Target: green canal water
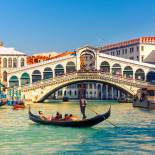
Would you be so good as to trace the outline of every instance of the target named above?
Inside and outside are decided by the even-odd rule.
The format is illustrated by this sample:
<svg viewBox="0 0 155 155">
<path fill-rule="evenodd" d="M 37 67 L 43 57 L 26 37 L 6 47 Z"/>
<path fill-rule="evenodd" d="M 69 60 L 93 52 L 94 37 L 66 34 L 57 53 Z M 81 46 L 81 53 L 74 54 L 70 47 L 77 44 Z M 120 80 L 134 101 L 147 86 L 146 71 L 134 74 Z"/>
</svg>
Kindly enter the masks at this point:
<svg viewBox="0 0 155 155">
<path fill-rule="evenodd" d="M 12 110 L 11 107 L 0 107 L 0 155 L 67 155 L 100 155 L 107 154 L 105 155 L 114 154 L 137 154 L 155 154 L 155 111 L 150 111 L 145 109 L 133 108 L 131 104 L 125 104 L 113 103 L 111 116 L 109 120 L 114 123 L 118 126 L 117 128 L 113 126 L 106 121 L 103 122 L 98 125 L 91 128 L 86 128 L 82 129 L 78 128 L 70 128 L 50 126 L 39 125 L 32 122 L 28 119 L 28 114 L 27 109 L 23 110 Z M 64 103 L 58 102 L 60 103 L 47 104 L 49 103 L 39 104 L 32 104 L 32 112 L 37 114 L 38 110 L 42 110 L 45 114 L 50 115 L 55 114 L 56 110 L 64 114 L 65 112 L 72 113 L 81 117 L 79 111 L 79 107 L 78 103 Z M 87 106 L 92 109 L 99 113 L 104 113 L 109 107 L 108 103 L 90 101 Z M 95 114 L 87 110 L 87 116 L 90 117 L 94 116 Z"/>
</svg>

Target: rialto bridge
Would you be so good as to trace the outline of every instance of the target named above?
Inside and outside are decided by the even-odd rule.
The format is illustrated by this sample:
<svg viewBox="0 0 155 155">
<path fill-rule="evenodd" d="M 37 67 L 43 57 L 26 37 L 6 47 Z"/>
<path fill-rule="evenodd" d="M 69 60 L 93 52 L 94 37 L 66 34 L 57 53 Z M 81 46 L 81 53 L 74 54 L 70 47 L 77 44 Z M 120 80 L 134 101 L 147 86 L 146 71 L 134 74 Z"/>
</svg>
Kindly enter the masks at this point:
<svg viewBox="0 0 155 155">
<path fill-rule="evenodd" d="M 119 88 L 132 95 L 136 94 L 137 90 L 143 86 L 151 85 L 155 83 L 155 65 L 144 63 L 142 63 L 135 61 L 100 53 L 98 49 L 90 46 L 86 46 L 76 50 L 75 54 L 69 55 L 63 57 L 50 60 L 20 68 L 14 71 L 8 73 L 8 85 L 11 89 L 11 87 L 17 87 L 21 89 L 26 99 L 31 99 L 37 101 L 43 101 L 48 95 L 57 90 L 61 88 L 70 84 L 75 83 L 82 81 L 95 81 L 108 84 Z"/>
</svg>

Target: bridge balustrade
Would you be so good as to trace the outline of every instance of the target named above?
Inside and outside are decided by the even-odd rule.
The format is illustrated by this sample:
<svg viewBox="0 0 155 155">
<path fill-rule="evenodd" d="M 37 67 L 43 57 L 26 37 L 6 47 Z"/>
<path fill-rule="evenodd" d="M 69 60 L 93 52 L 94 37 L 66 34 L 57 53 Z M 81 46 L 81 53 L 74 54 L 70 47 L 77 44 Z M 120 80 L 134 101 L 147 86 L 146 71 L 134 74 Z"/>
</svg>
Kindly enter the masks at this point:
<svg viewBox="0 0 155 155">
<path fill-rule="evenodd" d="M 38 81 L 33 83 L 18 87 L 20 89 L 23 91 L 27 91 L 36 89 L 41 88 L 41 89 L 45 87 L 53 84 L 57 84 L 62 82 L 65 81 L 69 81 L 74 79 L 82 79 L 87 80 L 100 79 L 106 82 L 111 82 L 109 81 L 116 83 L 123 84 L 131 86 L 139 87 L 140 88 L 142 86 L 146 86 L 150 84 L 144 81 L 143 82 L 139 80 L 124 78 L 126 77 L 115 75 L 110 74 L 112 73 L 106 73 L 98 71 L 94 71 L 96 72 L 76 72 L 68 74 L 62 75 L 64 76 L 60 76 L 48 79 L 44 79 L 40 81 Z"/>
</svg>

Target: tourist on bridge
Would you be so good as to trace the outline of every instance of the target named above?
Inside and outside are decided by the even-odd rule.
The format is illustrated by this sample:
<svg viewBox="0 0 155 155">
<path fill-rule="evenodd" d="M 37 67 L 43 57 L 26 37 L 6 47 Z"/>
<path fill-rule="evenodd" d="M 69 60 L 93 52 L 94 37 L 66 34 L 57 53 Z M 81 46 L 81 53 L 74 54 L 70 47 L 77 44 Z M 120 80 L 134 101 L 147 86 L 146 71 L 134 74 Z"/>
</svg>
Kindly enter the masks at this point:
<svg viewBox="0 0 155 155">
<path fill-rule="evenodd" d="M 87 118 L 86 117 L 85 113 L 85 109 L 87 104 L 87 100 L 85 98 L 81 98 L 80 101 L 80 109 L 83 116 L 83 119 Z"/>
</svg>

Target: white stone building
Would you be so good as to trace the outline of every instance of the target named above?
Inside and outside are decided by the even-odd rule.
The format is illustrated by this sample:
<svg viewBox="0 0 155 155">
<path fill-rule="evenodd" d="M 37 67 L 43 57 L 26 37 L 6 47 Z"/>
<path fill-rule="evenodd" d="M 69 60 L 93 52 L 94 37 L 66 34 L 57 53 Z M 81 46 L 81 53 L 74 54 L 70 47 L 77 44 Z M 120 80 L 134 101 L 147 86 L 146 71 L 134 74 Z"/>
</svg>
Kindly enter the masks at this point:
<svg viewBox="0 0 155 155">
<path fill-rule="evenodd" d="M 7 73 L 11 71 L 16 70 L 18 67 L 19 69 L 26 66 L 27 64 L 27 60 L 26 62 L 27 55 L 25 53 L 18 51 L 13 48 L 8 48 L 3 46 L 3 43 L 1 43 L 0 46 L 0 63 L 1 61 L 0 66 L 0 77 L 1 81 L 5 83 L 6 81 L 7 83 Z"/>
<path fill-rule="evenodd" d="M 155 64 L 155 37 L 143 37 L 139 38 L 126 41 L 124 41 L 117 43 L 106 45 L 102 47 L 101 48 L 100 52 L 103 53 L 110 55 L 111 55 L 128 59 L 138 61 L 147 63 L 151 63 Z"/>
</svg>

